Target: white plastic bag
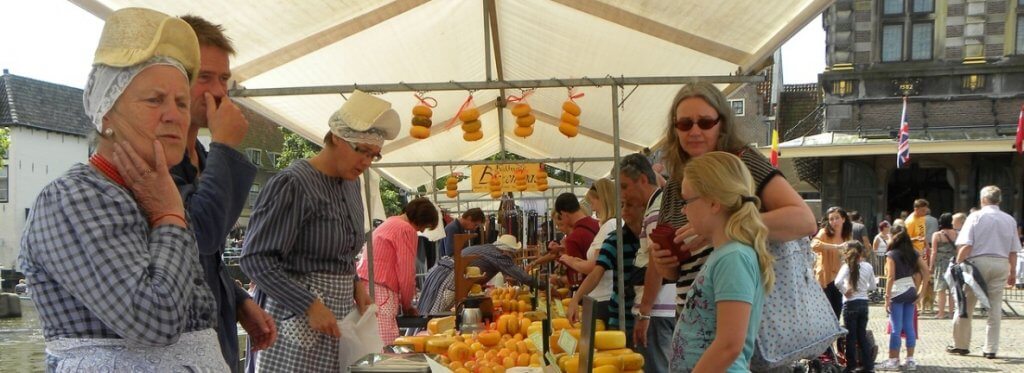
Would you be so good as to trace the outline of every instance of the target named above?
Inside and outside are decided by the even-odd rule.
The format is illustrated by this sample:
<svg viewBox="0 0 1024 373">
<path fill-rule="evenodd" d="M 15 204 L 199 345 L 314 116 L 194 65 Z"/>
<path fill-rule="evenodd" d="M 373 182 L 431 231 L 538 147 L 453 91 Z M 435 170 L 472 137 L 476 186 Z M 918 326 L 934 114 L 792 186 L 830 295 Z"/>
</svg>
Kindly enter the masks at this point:
<svg viewBox="0 0 1024 373">
<path fill-rule="evenodd" d="M 376 304 L 371 304 L 362 316 L 357 309 L 353 310 L 342 320 L 338 322 L 341 335 L 339 343 L 339 355 L 342 367 L 346 369 L 361 358 L 371 353 L 380 353 L 384 346 L 379 334 L 377 316 L 377 308 Z"/>
</svg>

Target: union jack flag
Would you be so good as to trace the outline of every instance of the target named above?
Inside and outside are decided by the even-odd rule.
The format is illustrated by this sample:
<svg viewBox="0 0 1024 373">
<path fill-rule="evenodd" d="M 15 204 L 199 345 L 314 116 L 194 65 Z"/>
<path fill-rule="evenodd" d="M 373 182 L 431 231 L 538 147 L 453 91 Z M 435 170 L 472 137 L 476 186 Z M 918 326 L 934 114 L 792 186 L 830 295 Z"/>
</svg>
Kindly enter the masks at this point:
<svg viewBox="0 0 1024 373">
<path fill-rule="evenodd" d="M 901 168 L 910 163 L 909 129 L 909 123 L 907 119 L 907 98 L 905 95 L 903 99 L 903 104 L 901 117 L 900 128 L 898 136 L 897 168 Z"/>
</svg>

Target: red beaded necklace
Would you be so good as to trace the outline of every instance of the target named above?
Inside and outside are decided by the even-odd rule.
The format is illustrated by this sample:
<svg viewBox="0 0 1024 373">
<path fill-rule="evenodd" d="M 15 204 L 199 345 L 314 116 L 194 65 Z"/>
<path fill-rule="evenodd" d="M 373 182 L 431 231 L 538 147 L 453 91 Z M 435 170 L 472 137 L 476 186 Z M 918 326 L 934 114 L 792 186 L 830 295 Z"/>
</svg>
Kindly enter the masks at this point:
<svg viewBox="0 0 1024 373">
<path fill-rule="evenodd" d="M 96 152 L 89 159 L 90 164 L 92 165 L 115 183 L 123 187 L 127 188 L 126 182 L 124 180 L 118 172 L 116 167 L 104 157 Z"/>
</svg>

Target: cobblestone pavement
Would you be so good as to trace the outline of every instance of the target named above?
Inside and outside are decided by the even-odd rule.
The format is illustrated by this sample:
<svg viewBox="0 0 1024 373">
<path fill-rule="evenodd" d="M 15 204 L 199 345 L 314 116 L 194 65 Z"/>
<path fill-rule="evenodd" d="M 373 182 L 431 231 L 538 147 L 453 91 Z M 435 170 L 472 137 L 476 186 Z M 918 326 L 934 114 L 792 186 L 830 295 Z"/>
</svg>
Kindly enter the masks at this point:
<svg viewBox="0 0 1024 373">
<path fill-rule="evenodd" d="M 1000 344 L 996 359 L 987 359 L 981 356 L 985 336 L 986 318 L 979 314 L 975 314 L 969 355 L 963 356 L 946 354 L 945 347 L 952 344 L 952 319 L 935 319 L 934 314 L 924 313 L 919 318 L 919 339 L 916 346 L 915 357 L 919 365 L 917 372 L 1024 372 L 1024 318 L 1015 315 L 1011 312 L 1008 317 L 1005 313 L 1001 323 Z M 887 316 L 883 306 L 879 304 L 870 306 L 869 317 L 869 330 L 872 330 L 879 346 L 879 354 L 876 364 L 880 364 L 888 357 L 888 336 L 885 332 L 887 323 Z M 1024 303 L 1010 303 L 1015 310 L 1024 316 Z M 905 346 L 901 353 L 901 362 L 905 355 Z M 1008 313 L 1010 308 L 1003 306 Z"/>
</svg>

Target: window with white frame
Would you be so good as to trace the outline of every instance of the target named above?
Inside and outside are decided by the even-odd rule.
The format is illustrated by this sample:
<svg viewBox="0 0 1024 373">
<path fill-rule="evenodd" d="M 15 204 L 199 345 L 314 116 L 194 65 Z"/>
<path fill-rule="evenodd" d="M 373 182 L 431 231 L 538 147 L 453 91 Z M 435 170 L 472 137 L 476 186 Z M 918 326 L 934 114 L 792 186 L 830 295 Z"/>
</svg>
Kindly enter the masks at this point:
<svg viewBox="0 0 1024 373">
<path fill-rule="evenodd" d="M 736 116 L 741 117 L 745 115 L 745 99 L 730 99 L 729 102 Z"/>
<path fill-rule="evenodd" d="M 262 150 L 254 148 L 246 148 L 246 154 L 252 163 L 257 166 L 263 166 L 262 158 L 262 154 L 263 154 Z"/>
<path fill-rule="evenodd" d="M 270 167 L 274 167 L 275 169 L 277 166 L 277 161 L 280 156 L 280 153 L 274 152 L 267 152 L 268 159 L 270 163 L 269 162 Z"/>
<path fill-rule="evenodd" d="M 249 198 L 249 206 L 250 208 L 254 208 L 255 203 L 260 192 L 260 184 L 255 183 L 250 187 Z"/>
</svg>

